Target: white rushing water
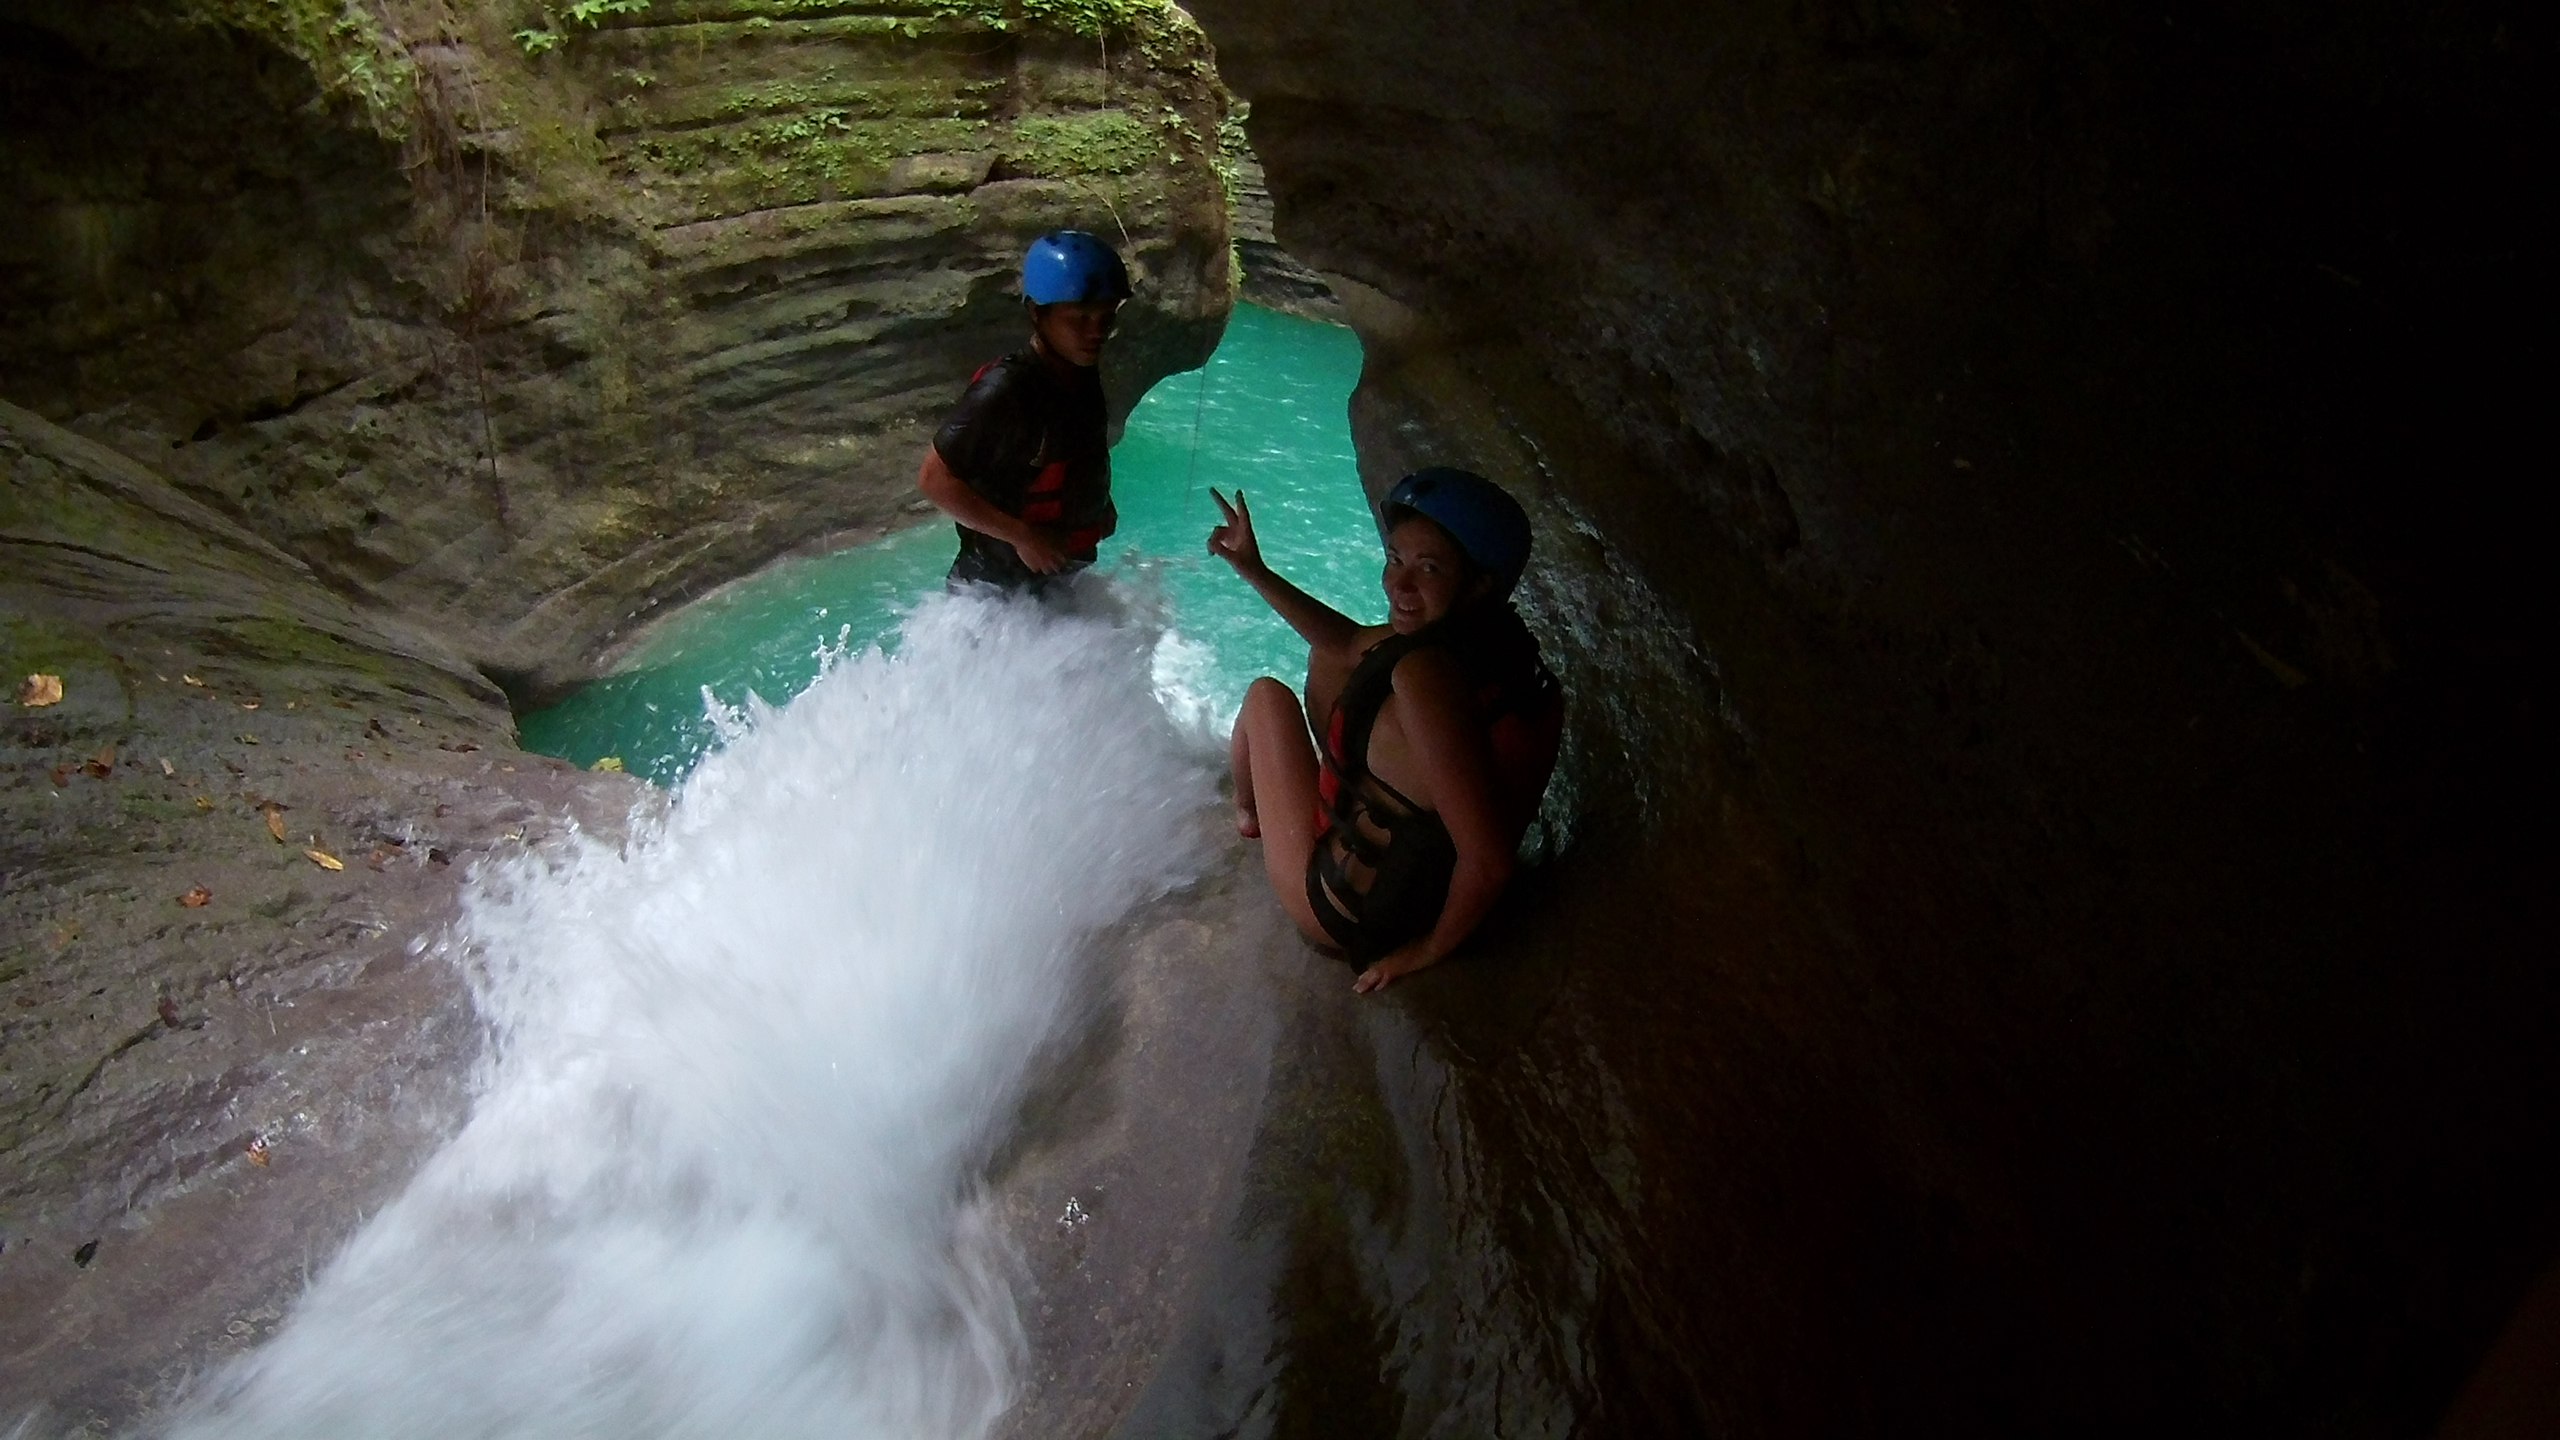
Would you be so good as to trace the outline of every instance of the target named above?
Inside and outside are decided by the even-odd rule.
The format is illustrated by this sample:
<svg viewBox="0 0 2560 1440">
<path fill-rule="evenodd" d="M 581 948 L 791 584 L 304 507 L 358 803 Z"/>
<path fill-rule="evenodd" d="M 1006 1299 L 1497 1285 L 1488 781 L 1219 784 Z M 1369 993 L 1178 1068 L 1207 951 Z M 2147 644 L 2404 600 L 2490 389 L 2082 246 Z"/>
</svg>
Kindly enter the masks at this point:
<svg viewBox="0 0 2560 1440">
<path fill-rule="evenodd" d="M 188 1437 L 761 1437 L 980 1436 L 1006 1406 L 1022 1340 L 980 1182 L 1043 1048 L 1100 999 L 1094 932 L 1193 874 L 1213 807 L 1203 748 L 1171 723 L 1149 685 L 1156 628 L 979 599 L 933 599 L 908 620 L 901 654 L 846 659 L 783 710 L 758 707 L 623 850 L 592 843 L 476 876 L 452 949 L 469 968 L 493 1038 L 467 1126 L 321 1274 L 273 1342 L 212 1379 L 177 1432 Z"/>
</svg>

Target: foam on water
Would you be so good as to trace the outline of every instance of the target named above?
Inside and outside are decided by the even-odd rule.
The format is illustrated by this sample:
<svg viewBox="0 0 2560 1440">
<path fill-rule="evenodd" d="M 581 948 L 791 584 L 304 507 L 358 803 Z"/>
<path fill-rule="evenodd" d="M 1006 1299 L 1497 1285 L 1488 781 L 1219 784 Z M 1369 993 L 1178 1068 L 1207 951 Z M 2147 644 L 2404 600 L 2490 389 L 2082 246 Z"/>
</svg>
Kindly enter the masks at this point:
<svg viewBox="0 0 2560 1440">
<path fill-rule="evenodd" d="M 1106 989 L 1093 957 L 1095 932 L 1189 877 L 1209 849 L 1205 755 L 1150 694 L 1157 627 L 997 601 L 935 597 L 908 619 L 902 650 L 839 661 L 786 709 L 750 702 L 730 738 L 624 848 L 590 842 L 476 875 L 450 950 L 468 967 L 493 1037 L 468 1125 L 324 1272 L 272 1343 L 215 1377 L 179 1429 L 187 1437 L 952 1437 L 982 1435 L 1007 1404 L 1022 1342 L 981 1180 L 1041 1054 Z"/>
</svg>

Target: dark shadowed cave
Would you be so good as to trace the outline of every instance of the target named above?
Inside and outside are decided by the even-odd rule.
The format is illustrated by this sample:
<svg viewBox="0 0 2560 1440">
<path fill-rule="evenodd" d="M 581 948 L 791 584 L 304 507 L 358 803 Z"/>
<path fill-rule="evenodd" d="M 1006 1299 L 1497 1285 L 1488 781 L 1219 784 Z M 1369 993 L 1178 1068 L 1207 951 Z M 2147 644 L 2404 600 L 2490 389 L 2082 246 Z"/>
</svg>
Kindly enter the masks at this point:
<svg viewBox="0 0 2560 1440">
<path fill-rule="evenodd" d="M 2548 710 L 2527 495 L 2549 294 L 2550 193 L 2529 176 L 2552 31 L 2513 7 L 1718 6 L 1202 4 L 1296 254 L 1342 278 L 1372 358 L 1355 413 L 1373 481 L 1454 453 L 1537 479 L 1549 500 L 1553 621 L 1585 643 L 1585 840 L 1521 942 L 1576 956 L 1535 1030 L 1435 1006 L 1469 1124 L 1482 1128 L 1481 1242 L 1525 1226 L 1592 1310 L 1556 1367 L 1587 1433 L 2424 1433 L 2552 1246 L 2553 1102 Z M 1692 651 L 1636 650 L 1653 602 Z"/>
<path fill-rule="evenodd" d="M 1330 281 L 1369 356 L 1353 419 L 1373 492 L 1414 465 L 1467 462 L 1517 487 L 1542 523 L 1527 602 L 1575 697 L 1555 859 L 1535 873 L 1476 956 L 1357 1011 L 1325 987 L 1287 991 L 1261 1100 L 1233 1112 L 1231 1207 L 1168 1280 L 1160 1327 L 1119 1355 L 1042 1352 L 1055 1433 L 1324 1435 L 2429 1434 L 2560 1243 L 2560 980 L 2553 975 L 2550 708 L 2532 509 L 2551 308 L 2551 17 L 2516 3 L 2069 7 L 1804 0 L 1697 5 L 1193 0 L 1267 176 L 1279 243 Z M 254 682 L 284 670 L 502 748 L 492 685 L 578 674 L 623 623 L 830 530 L 885 523 L 942 375 L 1006 319 L 1001 259 L 1026 218 L 1071 201 L 1019 155 L 911 157 L 871 195 L 652 192 L 626 214 L 563 181 L 494 252 L 439 249 L 449 215 L 411 196 L 418 157 L 312 100 L 312 81 L 267 42 L 30 2 L 0 4 L 10 208 L 31 220 L 0 252 L 8 432 L 11 661 L 49 645 L 134 688 L 117 643 L 188 637 Z M 174 1178 L 64 1156 L 114 1128 L 48 1088 L 58 926 L 26 876 L 147 885 L 37 802 L 58 762 L 106 740 L 215 754 L 210 731 L 147 696 L 76 723 L 11 721 L 12 1055 L 8 1199 L 65 1236 Z M 1138 176 L 1157 308 L 1134 319 L 1135 387 L 1197 358 L 1227 301 L 1215 196 L 1200 165 Z M 1119 83 L 1067 48 L 953 42 L 936 54 L 1000 119 Z M 173 1320 L 60 1405 L 130 1421 L 205 1344 Z M 277 941 L 259 916 L 208 938 L 124 931 L 143 1000 Z M 168 615 L 113 554 L 215 594 L 232 574 L 334 647 L 239 644 L 235 598 Z M 572 781 L 438 775 L 467 820 L 517 826 Z M 72 472 L 160 518 L 74 539 L 42 486 Z M 527 117 L 436 159 L 471 177 L 546 165 Z M 0 1250 L 22 1356 L 67 1304 Z M 190 108 L 239 126 L 240 169 L 218 174 L 164 116 Z M 634 194 L 649 178 L 632 121 L 575 161 Z M 453 995 L 406 967 L 422 1029 L 449 1051 Z M 492 48 L 465 26 L 414 52 L 432 77 Z M 594 87 L 664 37 L 633 28 L 575 74 Z M 378 1157 L 375 1184 L 309 1202 L 335 1231 L 402 1168 Z M 222 533 L 229 558 L 173 560 L 161 523 Z M 1168 41 L 1167 108 L 1217 105 Z M 475 452 L 493 382 L 521 452 Z M 240 1039 L 223 1073 L 300 1084 Z M 495 276 L 463 306 L 434 283 L 454 263 Z M 191 268 L 209 246 L 260 273 L 231 283 Z M 135 86 L 196 75 L 219 107 Z M 242 1260 L 281 1287 L 287 1246 Z M 836 208 L 827 231 L 762 220 Z M 393 918 L 432 924 L 432 888 Z"/>
</svg>

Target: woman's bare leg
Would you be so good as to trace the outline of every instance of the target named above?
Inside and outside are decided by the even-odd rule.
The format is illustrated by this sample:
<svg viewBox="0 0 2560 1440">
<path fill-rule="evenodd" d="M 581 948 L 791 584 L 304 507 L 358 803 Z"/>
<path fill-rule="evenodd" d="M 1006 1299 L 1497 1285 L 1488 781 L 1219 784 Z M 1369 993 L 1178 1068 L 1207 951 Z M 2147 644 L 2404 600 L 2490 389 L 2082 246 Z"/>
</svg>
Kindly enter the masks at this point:
<svg viewBox="0 0 2560 1440">
<path fill-rule="evenodd" d="M 1239 835 L 1247 839 L 1259 839 L 1261 835 L 1250 752 L 1248 728 L 1241 712 L 1231 733 L 1230 760 L 1233 800 L 1236 810 L 1236 827 Z"/>
<path fill-rule="evenodd" d="M 1312 942 L 1330 947 L 1331 943 L 1309 907 L 1305 892 L 1305 872 L 1316 841 L 1317 765 L 1314 748 L 1295 693 L 1279 681 L 1264 676 L 1248 689 L 1230 744 L 1240 831 L 1250 822 L 1262 841 L 1265 871 L 1282 906 Z"/>
</svg>

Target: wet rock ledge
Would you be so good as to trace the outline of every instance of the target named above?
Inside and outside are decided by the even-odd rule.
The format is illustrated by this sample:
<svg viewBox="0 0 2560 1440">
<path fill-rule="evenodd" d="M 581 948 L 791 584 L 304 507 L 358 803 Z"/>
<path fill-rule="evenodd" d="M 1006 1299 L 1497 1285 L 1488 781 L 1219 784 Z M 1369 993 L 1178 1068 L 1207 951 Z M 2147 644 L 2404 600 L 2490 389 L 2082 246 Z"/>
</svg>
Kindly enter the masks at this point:
<svg viewBox="0 0 2560 1440">
<path fill-rule="evenodd" d="M 635 788 L 514 751 L 510 706 L 574 683 L 619 632 L 794 547 L 904 521 L 925 429 L 976 364 L 1021 342 L 1011 271 L 1031 234 L 1071 223 L 1123 240 L 1140 282 L 1107 378 L 1120 405 L 1212 349 L 1234 296 L 1216 143 L 1225 102 L 1200 31 L 1170 6 L 1098 36 L 921 4 L 666 0 L 528 41 L 506 8 L 399 0 L 349 7 L 166 0 L 121 7 L 6 0 L 0 11 L 0 547 L 0 673 L 58 677 L 62 699 L 0 716 L 0 1425 L 42 1400 L 47 1424 L 127 1426 L 155 1412 L 182 1377 L 263 1336 L 304 1277 L 455 1121 L 477 1033 L 456 975 L 408 949 L 446 919 L 470 864 L 581 827 L 612 832 Z"/>
<path fill-rule="evenodd" d="M 0 407 L 0 659 L 10 677 L 58 677 L 59 703 L 9 707 L 0 727 L 0 1243 L 0 1396 L 50 1402 L 66 1423 L 137 1415 L 184 1372 L 254 1340 L 362 1213 L 378 1204 L 456 1115 L 460 1076 L 477 1043 L 469 1002 L 448 963 L 411 957 L 410 944 L 449 916 L 458 879 L 473 862 L 586 824 L 612 832 L 637 784 L 514 752 L 504 697 L 439 639 L 354 610 L 304 564 L 124 458 L 10 405 Z"/>
</svg>

